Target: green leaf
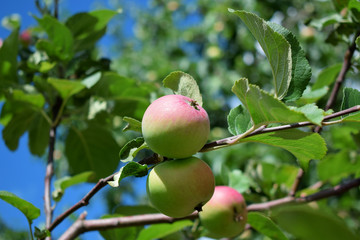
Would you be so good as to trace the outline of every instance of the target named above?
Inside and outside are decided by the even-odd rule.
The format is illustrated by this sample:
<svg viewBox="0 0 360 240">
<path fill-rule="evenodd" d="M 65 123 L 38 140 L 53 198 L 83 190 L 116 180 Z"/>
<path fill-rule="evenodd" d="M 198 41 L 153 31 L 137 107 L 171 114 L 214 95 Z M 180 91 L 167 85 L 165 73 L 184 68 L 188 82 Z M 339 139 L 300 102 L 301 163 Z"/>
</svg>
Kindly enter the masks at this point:
<svg viewBox="0 0 360 240">
<path fill-rule="evenodd" d="M 106 27 L 108 23 L 118 12 L 118 11 L 107 10 L 106 9 L 102 10 L 98 10 L 86 13 L 85 12 L 76 14 L 72 16 L 66 21 L 66 25 L 70 30 L 74 38 L 74 47 L 76 51 L 84 50 L 93 47 L 98 40 L 104 35 L 106 31 Z"/>
<path fill-rule="evenodd" d="M 101 79 L 101 75 L 102 75 L 100 71 L 98 72 L 97 72 L 87 77 L 81 81 L 82 84 L 86 86 L 86 88 L 90 89 L 92 87 Z"/>
<path fill-rule="evenodd" d="M 343 94 L 343 98 L 341 108 L 343 110 L 359 105 L 360 105 L 360 91 L 356 89 L 350 88 L 344 88 Z M 357 112 L 350 114 L 342 116 L 343 121 L 354 122 L 359 122 L 360 120 L 360 113 L 358 110 Z"/>
<path fill-rule="evenodd" d="M 130 176 L 141 177 L 146 176 L 148 172 L 148 168 L 146 164 L 143 165 L 136 162 L 129 162 L 124 166 L 123 166 L 115 176 L 113 181 L 109 181 L 108 184 L 113 187 L 117 187 L 119 186 L 119 182 L 124 178 Z"/>
<path fill-rule="evenodd" d="M 228 175 L 229 181 L 229 186 L 237 190 L 238 192 L 243 193 L 249 189 L 251 182 L 251 180 L 245 175 L 244 175 L 242 171 L 237 169 L 233 169 Z"/>
<path fill-rule="evenodd" d="M 69 29 L 55 18 L 46 14 L 42 19 L 35 17 L 39 24 L 46 32 L 48 36 L 49 40 L 40 40 L 36 45 L 37 49 L 46 51 L 49 56 L 58 59 L 65 61 L 71 60 L 73 56 L 73 38 L 71 33 Z"/>
<path fill-rule="evenodd" d="M 358 240 L 359 238 L 352 232 L 348 228 L 344 222 L 337 217 L 326 213 L 326 212 L 320 209 L 311 208 L 307 206 L 284 206 L 277 209 L 273 213 L 273 218 L 278 224 L 281 228 L 290 233 L 297 239 L 316 240 L 322 239 L 331 240 L 337 240 L 341 239 L 352 240 Z"/>
<path fill-rule="evenodd" d="M 141 122 L 136 119 L 129 117 L 123 117 L 123 120 L 128 123 L 127 124 L 123 129 L 124 133 L 126 131 L 132 130 L 131 131 L 141 132 L 140 133 L 142 132 L 141 127 L 142 126 Z"/>
<path fill-rule="evenodd" d="M 52 236 L 51 235 L 50 231 L 46 229 L 40 230 L 39 228 L 35 227 L 34 236 L 37 238 L 42 239 L 48 237 Z"/>
<path fill-rule="evenodd" d="M 79 92 L 85 88 L 86 86 L 82 83 L 80 82 L 63 79 L 49 78 L 48 81 L 59 93 L 60 95 L 63 99 L 67 99 L 71 97 L 73 95 Z"/>
<path fill-rule="evenodd" d="M 236 107 L 232 109 L 231 108 L 229 115 L 227 116 L 228 128 L 229 132 L 234 135 L 238 135 L 243 133 L 250 129 L 252 125 L 251 117 L 248 111 L 241 105 L 240 105 Z"/>
<path fill-rule="evenodd" d="M 325 142 L 323 138 L 319 134 L 315 133 L 304 132 L 296 129 L 291 129 L 289 130 L 282 130 L 282 131 L 266 133 L 253 136 L 240 140 L 240 142 L 257 142 L 267 144 L 273 146 L 280 147 L 292 153 L 297 159 L 299 163 L 302 168 L 307 169 L 309 161 L 312 159 L 322 159 L 325 155 L 327 150 Z"/>
<path fill-rule="evenodd" d="M 330 180 L 332 184 L 336 184 L 340 182 L 343 178 L 355 173 L 360 169 L 360 156 L 355 156 L 347 150 L 343 150 L 337 153 L 327 155 L 324 159 L 319 162 L 317 167 L 318 173 L 320 180 L 325 181 Z"/>
<path fill-rule="evenodd" d="M 314 90 L 309 87 L 306 88 L 301 98 L 298 100 L 299 104 L 305 104 L 314 103 L 316 102 L 327 94 L 329 90 L 329 88 L 328 86 L 324 86 L 324 87 L 317 89 Z"/>
<path fill-rule="evenodd" d="M 257 127 L 271 123 L 292 123 L 306 121 L 312 120 L 309 119 L 302 113 L 298 111 L 292 110 L 288 107 L 282 102 L 259 88 L 258 86 L 249 84 L 247 79 L 243 78 L 235 82 L 232 90 L 248 110 L 252 119 L 254 126 Z"/>
<path fill-rule="evenodd" d="M 315 90 L 323 88 L 323 87 L 331 85 L 335 80 L 342 67 L 342 63 L 339 63 L 332 65 L 322 70 L 319 74 L 316 81 L 312 87 L 312 90 Z"/>
<path fill-rule="evenodd" d="M 135 240 L 138 232 L 137 227 L 128 227 L 124 228 L 119 228 L 106 230 L 100 231 L 101 236 L 106 240 L 118 240 L 122 239 L 127 240 Z M 124 215 L 117 214 L 113 214 L 109 215 L 109 214 L 101 217 L 101 219 L 105 219 L 118 217 L 122 217 Z"/>
<path fill-rule="evenodd" d="M 284 99 L 288 101 L 294 101 L 300 98 L 302 95 L 311 78 L 311 68 L 307 59 L 306 58 L 305 53 L 295 36 L 295 35 L 285 28 L 280 25 L 274 23 L 268 22 L 269 26 L 275 31 L 282 35 L 290 44 L 291 48 L 292 66 L 291 76 L 291 80 L 287 94 Z"/>
<path fill-rule="evenodd" d="M 33 119 L 30 126 L 29 127 L 28 131 L 29 133 L 28 138 L 29 136 L 29 148 L 31 153 L 38 156 L 43 156 L 45 152 L 48 145 L 49 141 L 50 124 L 43 114 L 46 114 L 39 111 L 34 114 Z"/>
<path fill-rule="evenodd" d="M 116 168 L 119 162 L 118 159 L 118 151 L 119 147 L 116 141 L 108 129 L 98 125 L 92 124 L 83 130 L 76 129 L 75 127 L 71 127 L 67 136 L 65 144 L 65 153 L 69 163 L 71 175 L 82 173 L 86 171 L 92 171 L 96 173 L 96 179 L 110 175 Z"/>
<path fill-rule="evenodd" d="M 325 27 L 331 25 L 340 23 L 345 21 L 341 15 L 337 13 L 329 15 L 320 19 L 318 19 L 311 21 L 311 26 L 312 26 L 320 30 L 321 30 Z"/>
<path fill-rule="evenodd" d="M 29 202 L 20 198 L 14 194 L 6 191 L 0 191 L 0 199 L 1 199 L 8 203 L 12 205 L 16 208 L 20 210 L 26 217 L 30 223 L 35 219 L 39 217 L 40 215 L 40 209 L 39 209 Z"/>
<path fill-rule="evenodd" d="M 193 225 L 193 222 L 189 220 L 181 220 L 183 221 L 179 221 L 172 223 L 155 224 L 151 225 L 147 228 L 143 229 L 139 234 L 137 240 L 150 240 L 162 238 L 170 234 L 177 232 L 186 227 Z"/>
<path fill-rule="evenodd" d="M 16 29 L 5 39 L 1 48 L 0 49 L 0 89 L 7 86 L 11 84 L 17 83 L 17 59 L 19 40 L 18 41 L 19 37 L 18 29 Z"/>
<path fill-rule="evenodd" d="M 288 239 L 276 224 L 268 217 L 261 213 L 257 212 L 252 212 L 248 213 L 248 222 L 251 226 L 252 228 L 273 240 L 286 240 Z"/>
<path fill-rule="evenodd" d="M 131 140 L 124 145 L 121 149 L 119 153 L 119 156 L 121 160 L 126 159 L 133 154 L 133 151 L 139 148 L 143 145 L 144 141 L 144 139 L 143 137 L 139 137 L 135 139 L 133 139 Z M 132 158 L 134 157 L 136 156 L 132 156 Z M 130 162 L 132 160 L 131 158 Z"/>
<path fill-rule="evenodd" d="M 83 183 L 88 182 L 93 182 L 94 178 L 94 172 L 90 171 L 86 172 L 84 172 L 71 177 L 67 176 L 64 177 L 55 181 L 54 184 L 55 189 L 52 194 L 54 200 L 56 201 L 60 201 L 66 189 L 72 186 Z"/>
<path fill-rule="evenodd" d="M 43 107 L 45 103 L 45 99 L 42 94 L 38 93 L 26 93 L 23 91 L 18 89 L 14 89 L 12 92 L 12 100 L 30 104 L 35 107 L 37 108 L 41 108 Z"/>
<path fill-rule="evenodd" d="M 280 34 L 276 32 L 268 25 L 266 21 L 252 13 L 244 11 L 237 11 L 231 10 L 236 14 L 237 14 L 246 25 L 259 43 L 268 59 L 272 69 L 273 77 L 273 82 L 275 90 L 275 98 L 281 99 L 286 96 L 291 81 L 292 69 L 292 56 L 291 47 L 287 40 Z"/>
<path fill-rule="evenodd" d="M 295 108 L 296 110 L 301 112 L 312 122 L 318 125 L 322 125 L 321 124 L 325 115 L 325 113 L 322 109 L 318 108 L 314 103 L 312 104 L 308 104 L 298 108 Z"/>
<path fill-rule="evenodd" d="M 19 139 L 29 128 L 33 121 L 36 114 L 32 109 L 27 108 L 22 111 L 18 112 L 13 115 L 11 119 L 5 127 L 2 132 L 2 136 L 5 142 L 5 143 L 10 150 L 14 151 L 17 149 L 18 145 Z"/>
<path fill-rule="evenodd" d="M 169 88 L 173 90 L 175 94 L 186 96 L 194 100 L 201 106 L 203 105 L 202 98 L 199 88 L 196 81 L 195 80 L 192 76 L 186 73 L 180 71 L 176 71 L 171 73 L 163 80 L 163 83 L 164 87 Z"/>
</svg>

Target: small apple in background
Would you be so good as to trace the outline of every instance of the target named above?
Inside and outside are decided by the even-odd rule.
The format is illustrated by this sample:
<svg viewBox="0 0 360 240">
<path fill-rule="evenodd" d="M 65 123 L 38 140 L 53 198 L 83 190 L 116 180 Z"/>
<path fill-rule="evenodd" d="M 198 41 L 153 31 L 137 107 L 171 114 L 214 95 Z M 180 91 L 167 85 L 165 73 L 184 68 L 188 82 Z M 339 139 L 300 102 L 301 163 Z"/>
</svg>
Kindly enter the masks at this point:
<svg viewBox="0 0 360 240">
<path fill-rule="evenodd" d="M 142 133 L 146 143 L 155 152 L 169 158 L 184 158 L 192 156 L 200 150 L 205 144 L 208 139 L 210 128 L 210 124 L 207 112 L 192 99 L 181 95 L 166 95 L 152 102 L 145 112 L 142 121 Z"/>
<path fill-rule="evenodd" d="M 189 157 L 189 158 L 166 161 L 155 166 L 148 175 L 147 182 L 147 193 L 150 201 L 155 208 L 167 216 L 179 218 L 187 216 L 194 212 L 196 210 L 201 210 L 202 206 L 212 197 L 215 186 L 215 180 L 211 168 L 201 159 L 194 157 Z"/>
<path fill-rule="evenodd" d="M 24 46 L 26 47 L 30 45 L 31 43 L 31 32 L 27 29 L 28 30 L 24 30 L 20 35 L 20 41 L 23 45 Z"/>
<path fill-rule="evenodd" d="M 3 41 L 1 37 L 0 39 L 0 49 L 2 47 L 3 43 Z"/>
<path fill-rule="evenodd" d="M 230 187 L 226 186 L 216 186 L 214 193 L 210 201 L 206 203 L 203 207 L 203 211 L 200 212 L 199 215 L 201 223 L 208 232 L 208 237 L 219 238 L 229 238 L 234 237 L 238 235 L 244 231 L 245 225 L 247 221 L 247 213 L 246 204 L 244 199 L 242 195 L 234 189 Z"/>
</svg>

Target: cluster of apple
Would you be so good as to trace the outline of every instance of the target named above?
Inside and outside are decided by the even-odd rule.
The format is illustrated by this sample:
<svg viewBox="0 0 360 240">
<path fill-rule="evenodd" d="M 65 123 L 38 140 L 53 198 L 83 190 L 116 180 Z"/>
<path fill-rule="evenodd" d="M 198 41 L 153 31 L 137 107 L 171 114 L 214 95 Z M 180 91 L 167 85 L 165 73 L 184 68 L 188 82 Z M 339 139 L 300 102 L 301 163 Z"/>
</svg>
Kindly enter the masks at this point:
<svg viewBox="0 0 360 240">
<path fill-rule="evenodd" d="M 180 95 L 166 95 L 154 101 L 147 109 L 142 120 L 142 132 L 146 143 L 152 150 L 160 155 L 165 156 L 167 160 L 157 165 L 150 171 L 147 181 L 147 193 L 150 201 L 154 207 L 162 213 L 170 217 L 181 218 L 189 215 L 198 210 L 201 223 L 207 231 L 209 237 L 233 237 L 240 234 L 244 229 L 247 218 L 246 204 L 242 195 L 232 188 L 225 186 L 215 186 L 215 180 L 211 169 L 202 159 L 192 156 L 202 148 L 208 139 L 210 128 L 208 113 L 195 101 L 188 97 Z"/>
</svg>

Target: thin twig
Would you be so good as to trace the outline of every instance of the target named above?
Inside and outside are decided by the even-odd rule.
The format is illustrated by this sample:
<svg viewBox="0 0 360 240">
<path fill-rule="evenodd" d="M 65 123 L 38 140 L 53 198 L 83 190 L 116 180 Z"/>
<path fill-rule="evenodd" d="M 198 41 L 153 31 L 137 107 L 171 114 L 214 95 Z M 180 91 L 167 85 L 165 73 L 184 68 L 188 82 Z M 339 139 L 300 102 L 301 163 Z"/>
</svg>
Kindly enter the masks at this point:
<svg viewBox="0 0 360 240">
<path fill-rule="evenodd" d="M 88 220 L 78 219 L 58 240 L 73 239 L 85 232 L 111 229 L 134 226 L 140 226 L 149 224 L 168 223 L 172 223 L 181 220 L 188 219 L 192 220 L 198 218 L 198 213 L 194 212 L 193 214 L 183 218 L 173 218 L 160 214 L 149 214 L 121 217 L 102 219 Z M 360 186 L 360 178 L 358 178 L 328 189 L 323 190 L 311 195 L 304 197 L 298 197 L 298 198 L 290 196 L 272 201 L 256 204 L 249 205 L 247 208 L 248 211 L 261 211 L 268 210 L 271 208 L 286 204 L 302 204 L 323 199 L 328 197 L 337 196 L 355 187 Z"/>
<path fill-rule="evenodd" d="M 295 180 L 293 184 L 289 193 L 289 197 L 290 196 L 294 197 L 300 183 L 304 173 L 304 170 L 300 168 L 297 175 Z"/>
</svg>

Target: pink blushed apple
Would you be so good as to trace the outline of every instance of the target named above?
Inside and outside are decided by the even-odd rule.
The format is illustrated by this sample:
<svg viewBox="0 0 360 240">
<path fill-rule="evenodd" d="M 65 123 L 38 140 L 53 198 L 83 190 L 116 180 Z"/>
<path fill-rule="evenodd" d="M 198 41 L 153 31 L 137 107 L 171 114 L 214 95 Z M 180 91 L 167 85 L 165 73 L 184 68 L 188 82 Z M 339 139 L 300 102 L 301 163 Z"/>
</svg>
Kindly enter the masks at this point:
<svg viewBox="0 0 360 240">
<path fill-rule="evenodd" d="M 205 144 L 208 138 L 210 130 L 210 124 L 207 112 L 199 105 L 195 101 L 188 97 L 180 95 L 166 95 L 154 101 L 147 109 L 144 114 L 142 121 L 142 133 L 146 143 L 153 151 L 161 155 L 171 158 L 182 158 L 189 157 L 198 152 Z"/>
<path fill-rule="evenodd" d="M 187 216 L 196 210 L 200 211 L 203 205 L 212 198 L 215 186 L 215 180 L 211 169 L 205 162 L 198 158 L 194 157 L 172 160 L 161 163 L 153 168 L 150 172 L 147 179 L 147 194 L 153 206 L 162 213 L 168 216 L 178 218 Z"/>
<path fill-rule="evenodd" d="M 242 195 L 234 189 L 230 187 L 226 186 L 216 186 L 214 193 L 212 197 L 208 203 L 203 206 L 203 211 L 200 212 L 199 215 L 201 223 L 208 232 L 208 237 L 219 238 L 229 238 L 234 237 L 238 235 L 244 231 L 245 225 L 247 221 L 247 213 L 246 204 L 244 199 Z"/>
</svg>

